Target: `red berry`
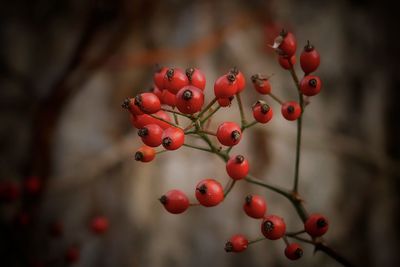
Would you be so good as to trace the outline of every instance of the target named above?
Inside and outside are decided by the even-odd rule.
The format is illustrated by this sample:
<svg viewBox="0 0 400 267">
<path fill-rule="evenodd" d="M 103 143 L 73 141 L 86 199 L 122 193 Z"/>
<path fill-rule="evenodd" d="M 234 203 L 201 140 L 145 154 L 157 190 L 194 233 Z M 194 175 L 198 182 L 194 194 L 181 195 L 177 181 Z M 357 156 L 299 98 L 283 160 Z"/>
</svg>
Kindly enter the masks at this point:
<svg viewBox="0 0 400 267">
<path fill-rule="evenodd" d="M 241 252 L 247 249 L 248 244 L 248 240 L 247 239 L 244 235 L 239 234 L 235 234 L 237 235 L 232 236 L 229 240 L 225 245 L 225 251 L 228 252 Z"/>
<path fill-rule="evenodd" d="M 295 54 L 297 45 L 296 40 L 293 34 L 283 29 L 280 34 L 274 41 L 273 49 L 274 47 L 280 56 L 281 55 L 289 58 L 293 56 Z"/>
<path fill-rule="evenodd" d="M 13 202 L 17 200 L 20 196 L 21 192 L 19 185 L 17 183 L 9 181 L 3 181 L 5 182 L 0 182 L 0 201 L 9 202 Z"/>
<path fill-rule="evenodd" d="M 197 184 L 195 193 L 196 197 L 200 204 L 206 207 L 210 207 L 218 205 L 224 198 L 224 191 L 222 185 L 217 181 L 213 179 L 204 179 Z"/>
<path fill-rule="evenodd" d="M 106 232 L 108 230 L 109 226 L 109 222 L 107 217 L 101 216 L 97 216 L 92 219 L 90 223 L 90 227 L 93 233 L 96 234 L 102 234 Z"/>
<path fill-rule="evenodd" d="M 49 233 L 51 236 L 56 238 L 62 236 L 64 231 L 64 227 L 62 223 L 63 222 L 57 221 L 53 221 L 49 226 Z"/>
<path fill-rule="evenodd" d="M 301 109 L 300 105 L 297 102 L 291 101 L 283 104 L 281 108 L 281 112 L 284 118 L 290 121 L 293 121 L 298 119 L 301 115 Z"/>
<path fill-rule="evenodd" d="M 138 116 L 132 115 L 131 118 L 131 122 L 134 127 L 139 129 L 149 124 L 156 124 L 160 126 L 161 128 L 166 129 L 170 127 L 171 127 L 171 125 L 165 122 L 152 117 L 151 116 L 147 114 L 142 114 L 144 115 L 136 115 Z M 153 114 L 153 115 L 163 119 L 167 121 L 171 122 L 171 119 L 168 114 L 161 110 L 157 112 Z"/>
<path fill-rule="evenodd" d="M 272 108 L 263 101 L 261 99 L 254 104 L 252 108 L 253 112 L 253 116 L 256 121 L 260 123 L 265 123 L 269 122 L 272 118 L 273 114 L 273 112 Z"/>
<path fill-rule="evenodd" d="M 237 84 L 235 75 L 231 73 L 219 77 L 215 82 L 214 85 L 214 91 L 216 98 L 228 98 L 234 96 L 237 92 Z"/>
<path fill-rule="evenodd" d="M 319 77 L 310 75 L 311 76 L 306 76 L 301 80 L 300 85 L 300 89 L 303 94 L 307 96 L 313 96 L 319 93 L 321 89 L 322 85 L 322 83 Z"/>
<path fill-rule="evenodd" d="M 189 80 L 189 84 L 194 86 L 204 91 L 206 84 L 206 78 L 204 74 L 199 69 L 195 68 L 187 68 L 185 72 L 188 79 Z"/>
<path fill-rule="evenodd" d="M 161 97 L 161 103 L 169 106 L 173 108 L 176 106 L 176 98 L 175 94 L 173 94 L 167 90 L 163 90 Z"/>
<path fill-rule="evenodd" d="M 175 94 L 183 87 L 189 84 L 189 82 L 188 78 L 183 70 L 179 68 L 171 68 L 169 69 L 168 69 L 164 77 L 164 85 L 167 90 L 174 94 Z"/>
<path fill-rule="evenodd" d="M 232 101 L 234 98 L 234 96 L 232 96 L 228 98 L 218 98 L 217 100 L 218 104 L 222 107 L 226 107 L 230 106 Z"/>
<path fill-rule="evenodd" d="M 155 124 L 149 124 L 138 130 L 138 134 L 141 138 L 144 144 L 145 144 L 151 147 L 156 147 L 160 145 L 161 145 L 162 141 L 163 134 L 163 130 L 159 125 Z"/>
<path fill-rule="evenodd" d="M 309 216 L 304 225 L 305 229 L 305 230 L 310 236 L 314 237 L 318 237 L 323 235 L 328 231 L 329 225 L 327 218 L 319 214 L 313 214 Z"/>
<path fill-rule="evenodd" d="M 163 134 L 162 137 L 162 144 L 165 149 L 170 150 L 175 150 L 179 148 L 183 145 L 185 137 L 185 135 L 182 129 L 174 127 L 169 127 L 171 128 L 166 129 Z"/>
<path fill-rule="evenodd" d="M 67 263 L 72 264 L 78 262 L 80 257 L 80 251 L 78 247 L 76 246 L 70 246 L 67 250 L 65 254 L 65 259 Z"/>
<path fill-rule="evenodd" d="M 307 41 L 307 45 L 305 46 L 303 51 L 300 57 L 300 63 L 301 67 L 305 74 L 306 75 L 313 72 L 317 69 L 320 64 L 320 56 L 317 50 Z"/>
<path fill-rule="evenodd" d="M 267 206 L 265 200 L 261 196 L 255 195 L 248 195 L 245 199 L 245 204 L 244 202 L 243 208 L 246 214 L 250 217 L 257 219 L 263 218 L 267 210 Z"/>
<path fill-rule="evenodd" d="M 159 199 L 162 204 L 163 204 L 165 209 L 169 212 L 173 214 L 179 214 L 184 212 L 188 209 L 189 205 L 189 200 L 185 193 L 179 190 L 173 190 L 169 191 L 165 194 Z"/>
<path fill-rule="evenodd" d="M 179 91 L 176 95 L 176 105 L 179 111 L 185 114 L 193 114 L 201 110 L 202 107 L 204 103 L 204 95 L 202 90 L 196 87 L 190 85 L 182 88 Z"/>
<path fill-rule="evenodd" d="M 154 74 L 153 79 L 154 83 L 160 90 L 164 90 L 165 89 L 164 82 L 164 78 L 168 69 L 167 67 L 163 67 L 157 66 L 156 65 L 157 69 Z"/>
<path fill-rule="evenodd" d="M 40 193 L 40 192 L 42 188 L 42 182 L 39 177 L 35 176 L 30 176 L 26 178 L 23 183 L 24 189 L 25 192 L 29 195 L 34 196 Z"/>
<path fill-rule="evenodd" d="M 156 95 L 160 100 L 162 102 L 161 100 L 162 92 L 165 90 L 159 89 L 155 84 L 150 90 L 150 92 Z"/>
<path fill-rule="evenodd" d="M 286 230 L 286 226 L 284 221 L 281 217 L 274 215 L 269 215 L 264 218 L 264 219 L 261 225 L 261 230 L 263 235 L 268 239 L 272 240 L 276 240 L 284 236 Z"/>
<path fill-rule="evenodd" d="M 157 112 L 161 109 L 161 105 L 160 100 L 155 94 L 151 93 L 144 93 L 137 95 L 134 99 L 134 105 L 135 105 L 140 108 L 141 111 L 147 114 L 152 114 Z"/>
<path fill-rule="evenodd" d="M 303 255 L 303 250 L 299 244 L 295 243 L 290 243 L 292 244 L 287 245 L 284 252 L 286 257 L 291 260 L 296 260 L 300 259 Z"/>
<path fill-rule="evenodd" d="M 241 155 L 236 155 L 238 156 L 233 156 L 227 161 L 226 166 L 226 170 L 229 176 L 234 180 L 238 180 L 242 179 L 246 177 L 249 171 L 249 165 L 247 159 L 246 159 Z"/>
<path fill-rule="evenodd" d="M 135 105 L 135 98 L 126 98 L 121 106 L 125 109 L 126 109 L 133 115 L 140 115 L 144 114 L 142 110 L 141 110 L 139 106 Z"/>
<path fill-rule="evenodd" d="M 251 78 L 254 88 L 261 94 L 265 94 L 263 95 L 270 94 L 271 92 L 271 85 L 268 79 L 269 78 L 262 77 L 261 75 L 257 74 L 256 74 L 251 77 Z"/>
<path fill-rule="evenodd" d="M 229 73 L 235 75 L 237 87 L 237 92 L 235 93 L 239 93 L 241 92 L 245 89 L 246 83 L 245 78 L 242 72 L 237 69 L 237 67 L 235 67 L 231 69 Z"/>
<path fill-rule="evenodd" d="M 241 130 L 239 126 L 236 123 L 232 122 L 225 122 L 221 124 L 220 124 L 217 130 L 217 138 L 222 145 L 229 146 L 233 146 L 239 143 L 241 139 Z"/>
<path fill-rule="evenodd" d="M 296 58 L 294 54 L 290 59 L 287 58 L 283 56 L 278 56 L 278 61 L 282 68 L 288 70 L 292 68 L 295 64 L 296 62 Z"/>
<path fill-rule="evenodd" d="M 148 162 L 152 161 L 155 157 L 155 151 L 153 148 L 146 145 L 143 145 L 136 151 L 135 156 L 135 160 L 138 161 L 144 162 Z"/>
</svg>

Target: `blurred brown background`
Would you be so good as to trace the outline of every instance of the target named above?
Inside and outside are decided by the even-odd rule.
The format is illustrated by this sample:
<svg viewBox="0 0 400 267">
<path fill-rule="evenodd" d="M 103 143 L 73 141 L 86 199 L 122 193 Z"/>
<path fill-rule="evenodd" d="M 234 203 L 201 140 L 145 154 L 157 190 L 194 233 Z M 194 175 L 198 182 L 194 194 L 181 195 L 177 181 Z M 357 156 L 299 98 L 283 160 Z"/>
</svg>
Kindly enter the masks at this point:
<svg viewBox="0 0 400 267">
<path fill-rule="evenodd" d="M 44 187 L 39 198 L 32 199 L 25 197 L 12 203 L 1 204 L 0 266 L 24 266 L 36 259 L 50 262 L 49 266 L 63 266 L 64 251 L 72 244 L 79 244 L 82 258 L 75 266 L 220 266 L 340 266 L 321 252 L 313 255 L 312 247 L 306 246 L 305 255 L 299 262 L 290 262 L 283 256 L 284 242 L 264 241 L 256 244 L 240 255 L 226 254 L 223 249 L 226 240 L 237 231 L 255 239 L 260 236 L 259 222 L 245 217 L 241 209 L 242 200 L 249 192 L 266 196 L 270 212 L 284 216 L 290 230 L 301 229 L 301 223 L 288 201 L 275 193 L 240 182 L 224 203 L 212 209 L 193 208 L 181 216 L 168 215 L 156 199 L 169 189 L 179 188 L 193 197 L 195 184 L 204 177 L 213 177 L 224 183 L 228 180 L 223 162 L 206 153 L 183 148 L 176 152 L 161 154 L 150 164 L 136 163 L 132 154 L 141 143 L 120 105 L 122 100 L 151 87 L 154 64 L 182 67 L 195 66 L 203 70 L 207 77 L 207 100 L 213 97 L 212 87 L 214 79 L 236 64 L 248 78 L 255 73 L 275 73 L 272 82 L 274 92 L 285 99 L 297 99 L 289 74 L 280 68 L 273 53 L 265 46 L 282 26 L 292 30 L 297 37 L 300 50 L 309 38 L 323 57 L 319 72 L 324 84 L 322 93 L 313 99 L 305 116 L 300 192 L 305 197 L 308 211 L 326 213 L 332 225 L 325 240 L 358 266 L 399 266 L 399 232 L 400 124 L 398 120 L 400 92 L 396 14 L 389 1 L 223 1 L 153 1 L 115 0 L 81 1 L 49 0 L 27 1 L 14 0 L 0 3 L 0 149 L 0 180 L 18 182 L 32 174 L 43 179 Z M 273 183 L 289 187 L 292 182 L 296 124 L 282 120 L 277 104 L 267 99 L 276 112 L 271 123 L 247 131 L 244 140 L 232 151 L 249 156 L 253 175 Z M 88 222 L 95 214 L 103 214 L 110 219 L 110 230 L 103 236 L 94 236 L 88 229 Z M 64 238 L 55 239 L 48 236 L 48 223 L 59 219 L 64 225 Z M 236 105 L 230 109 L 219 112 L 211 127 L 224 120 L 239 120 Z M 249 117 L 251 104 L 259 98 L 248 81 L 244 97 Z M 15 219 L 22 211 L 28 213 L 32 221 L 22 227 L 15 226 Z"/>
</svg>

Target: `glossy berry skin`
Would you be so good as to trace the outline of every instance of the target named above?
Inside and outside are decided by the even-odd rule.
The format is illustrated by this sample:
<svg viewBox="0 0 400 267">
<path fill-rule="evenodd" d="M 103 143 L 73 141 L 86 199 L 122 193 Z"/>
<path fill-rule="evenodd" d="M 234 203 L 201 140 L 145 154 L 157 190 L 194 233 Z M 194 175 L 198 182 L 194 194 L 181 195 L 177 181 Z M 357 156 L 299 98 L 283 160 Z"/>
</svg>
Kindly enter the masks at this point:
<svg viewBox="0 0 400 267">
<path fill-rule="evenodd" d="M 263 197 L 256 195 L 248 195 L 245 199 L 245 204 L 244 202 L 243 208 L 246 214 L 250 217 L 255 219 L 259 219 L 263 218 L 266 213 L 267 209 L 267 206 L 265 201 Z"/>
<path fill-rule="evenodd" d="M 162 93 L 164 90 L 160 89 L 156 86 L 154 85 L 150 90 L 150 92 L 154 94 L 159 98 L 161 103 L 162 103 L 161 99 Z"/>
<path fill-rule="evenodd" d="M 196 68 L 187 68 L 185 72 L 189 82 L 189 84 L 200 89 L 200 90 L 204 91 L 206 84 L 206 78 L 203 72 Z"/>
<path fill-rule="evenodd" d="M 322 83 L 319 77 L 317 76 L 309 75 L 311 76 L 306 76 L 301 80 L 300 85 L 300 90 L 304 95 L 309 96 L 313 96 L 319 93 L 321 89 L 322 85 Z"/>
<path fill-rule="evenodd" d="M 234 180 L 239 180 L 244 179 L 247 175 L 249 171 L 249 164 L 247 159 L 246 159 L 241 155 L 236 155 L 238 156 L 233 156 L 227 161 L 226 166 L 226 170 L 229 176 Z"/>
<path fill-rule="evenodd" d="M 228 252 L 237 252 L 235 253 L 241 252 L 247 249 L 248 245 L 248 240 L 245 236 L 240 234 L 235 234 L 237 235 L 232 236 L 229 240 L 225 245 L 225 251 Z"/>
<path fill-rule="evenodd" d="M 155 151 L 153 148 L 146 145 L 143 145 L 137 150 L 134 156 L 136 161 L 147 162 L 151 162 L 155 157 L 156 152 Z"/>
<path fill-rule="evenodd" d="M 126 109 L 133 115 L 141 115 L 145 113 L 140 109 L 140 107 L 135 104 L 135 98 L 126 98 L 121 106 L 125 109 Z"/>
<path fill-rule="evenodd" d="M 241 139 L 241 130 L 239 126 L 236 123 L 232 122 L 225 122 L 221 124 L 220 124 L 217 130 L 217 138 L 222 145 L 229 146 L 233 146 L 239 143 Z"/>
<path fill-rule="evenodd" d="M 189 81 L 185 73 L 182 69 L 178 68 L 172 68 L 168 69 L 164 77 L 164 87 L 173 94 L 175 94 L 183 87 L 189 84 Z"/>
<path fill-rule="evenodd" d="M 234 75 L 230 73 L 225 75 L 221 76 L 215 81 L 214 86 L 214 93 L 216 98 L 228 98 L 234 96 L 237 92 L 237 84 L 235 75 Z"/>
<path fill-rule="evenodd" d="M 296 260 L 300 259 L 303 255 L 303 250 L 299 244 L 295 243 L 290 243 L 292 244 L 287 245 L 284 252 L 286 257 L 291 260 Z"/>
<path fill-rule="evenodd" d="M 273 112 L 272 108 L 263 101 L 259 100 L 254 104 L 252 108 L 253 114 L 254 119 L 258 122 L 261 123 L 265 123 L 269 122 L 272 118 L 273 116 Z"/>
<path fill-rule="evenodd" d="M 149 124 L 138 130 L 138 134 L 141 138 L 144 144 L 145 144 L 151 147 L 157 147 L 162 144 L 163 130 L 159 125 L 155 124 Z"/>
<path fill-rule="evenodd" d="M 322 215 L 318 214 L 311 214 L 304 224 L 305 230 L 311 237 L 319 237 L 323 235 L 328 231 L 329 225 L 327 218 Z"/>
<path fill-rule="evenodd" d="M 67 250 L 65 254 L 65 259 L 68 264 L 72 264 L 78 262 L 80 258 L 80 251 L 78 247 L 76 246 L 70 246 Z"/>
<path fill-rule="evenodd" d="M 167 67 L 160 67 L 158 66 L 156 71 L 155 72 L 153 76 L 153 81 L 156 86 L 161 90 L 163 90 L 165 89 L 164 82 L 164 78 L 168 69 Z"/>
<path fill-rule="evenodd" d="M 188 209 L 189 205 L 189 200 L 185 193 L 179 190 L 171 190 L 159 198 L 160 201 L 163 205 L 165 209 L 169 212 L 173 214 L 179 214 L 184 212 Z"/>
<path fill-rule="evenodd" d="M 161 95 L 161 103 L 169 106 L 173 108 L 176 106 L 176 95 L 171 93 L 171 92 L 167 90 L 163 90 L 162 94 Z"/>
<path fill-rule="evenodd" d="M 15 201 L 20 197 L 21 193 L 20 187 L 17 183 L 9 181 L 3 181 L 1 182 L 0 183 L 0 201 L 9 202 L 13 202 Z"/>
<path fill-rule="evenodd" d="M 171 128 L 166 129 L 163 134 L 162 137 L 162 144 L 165 149 L 170 150 L 175 150 L 181 147 L 184 143 L 185 136 L 183 130 L 179 128 L 173 127 L 169 127 Z"/>
<path fill-rule="evenodd" d="M 231 69 L 229 73 L 235 75 L 237 88 L 237 92 L 235 93 L 239 93 L 241 92 L 245 89 L 246 83 L 245 77 L 244 76 L 242 72 L 240 71 L 235 67 Z"/>
<path fill-rule="evenodd" d="M 148 114 L 152 114 L 158 112 L 161 108 L 161 103 L 159 98 L 153 93 L 144 93 L 137 95 L 134 99 L 134 105 L 135 105 L 144 113 Z"/>
<path fill-rule="evenodd" d="M 293 56 L 296 52 L 297 44 L 296 40 L 293 34 L 292 33 L 285 30 L 282 30 L 279 36 L 275 39 L 274 46 L 279 55 L 284 56 L 289 58 Z"/>
<path fill-rule="evenodd" d="M 261 225 L 261 230 L 263 235 L 268 239 L 272 240 L 276 240 L 284 236 L 286 229 L 286 225 L 284 221 L 281 217 L 274 215 L 267 215 L 264 219 Z"/>
<path fill-rule="evenodd" d="M 142 114 L 144 115 L 140 115 L 134 116 L 136 115 L 131 115 L 130 120 L 131 118 L 131 124 L 136 128 L 140 129 L 149 124 L 155 124 L 159 125 L 162 129 L 166 129 L 170 127 L 171 127 L 171 125 L 165 122 L 152 117 L 147 114 Z M 171 123 L 171 119 L 167 113 L 161 110 L 157 112 L 153 114 L 153 115 L 163 119 Z"/>
<path fill-rule="evenodd" d="M 283 104 L 281 108 L 281 112 L 284 118 L 290 121 L 293 121 L 298 119 L 301 115 L 301 109 L 300 105 L 296 102 L 295 101 L 291 101 Z"/>
<path fill-rule="evenodd" d="M 271 93 L 271 85 L 268 79 L 269 78 L 265 78 L 257 74 L 256 74 L 251 77 L 251 78 L 253 85 L 257 92 L 261 94 L 266 95 Z"/>
<path fill-rule="evenodd" d="M 283 56 L 278 56 L 278 61 L 280 65 L 283 69 L 289 70 L 294 66 L 296 62 L 296 58 L 294 54 L 290 59 L 289 59 Z"/>
<path fill-rule="evenodd" d="M 233 96 L 229 98 L 218 98 L 217 100 L 218 104 L 222 107 L 228 107 L 230 106 L 232 101 L 234 98 Z"/>
<path fill-rule="evenodd" d="M 217 181 L 213 179 L 204 179 L 197 184 L 196 189 L 195 195 L 200 204 L 206 207 L 210 207 L 218 205 L 219 203 L 223 201 L 224 197 L 224 193 L 222 185 Z"/>
<path fill-rule="evenodd" d="M 24 192 L 31 196 L 35 196 L 39 194 L 42 188 L 42 182 L 40 178 L 36 176 L 30 176 L 26 178 L 25 179 L 23 183 L 24 191 Z"/>
<path fill-rule="evenodd" d="M 97 216 L 92 219 L 90 223 L 90 227 L 91 231 L 95 234 L 101 234 L 105 233 L 108 230 L 109 226 L 109 222 L 107 217 L 101 216 Z"/>
<path fill-rule="evenodd" d="M 176 106 L 180 112 L 184 113 L 185 114 L 193 114 L 200 111 L 204 103 L 204 95 L 202 90 L 196 87 L 189 85 L 190 86 L 186 86 L 179 90 L 179 91 L 176 95 Z"/>
<path fill-rule="evenodd" d="M 320 56 L 317 50 L 308 42 L 300 56 L 300 65 L 305 75 L 307 75 L 315 71 L 319 67 L 320 63 Z"/>
</svg>

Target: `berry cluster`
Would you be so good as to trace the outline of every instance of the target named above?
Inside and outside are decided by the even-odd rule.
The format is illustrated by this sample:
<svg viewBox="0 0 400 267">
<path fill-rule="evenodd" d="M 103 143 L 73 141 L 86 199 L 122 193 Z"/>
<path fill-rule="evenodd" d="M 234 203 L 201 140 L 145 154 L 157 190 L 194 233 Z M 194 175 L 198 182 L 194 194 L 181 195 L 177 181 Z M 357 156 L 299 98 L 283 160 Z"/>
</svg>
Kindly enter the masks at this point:
<svg viewBox="0 0 400 267">
<path fill-rule="evenodd" d="M 158 67 L 153 76 L 154 86 L 150 92 L 144 92 L 124 101 L 122 107 L 129 111 L 132 125 L 138 129 L 137 133 L 144 144 L 135 152 L 135 161 L 150 162 L 158 154 L 185 146 L 215 154 L 225 161 L 227 174 L 230 178 L 226 186 L 222 186 L 220 182 L 212 178 L 205 178 L 196 185 L 193 193 L 198 202 L 192 202 L 185 193 L 177 189 L 170 190 L 160 197 L 160 201 L 166 210 L 174 215 L 182 213 L 192 206 L 213 207 L 224 201 L 236 182 L 242 180 L 269 188 L 288 197 L 298 196 L 297 187 L 298 177 L 295 178 L 295 186 L 293 191 L 283 191 L 253 178 L 249 173 L 250 168 L 248 160 L 242 155 L 230 155 L 231 149 L 240 143 L 244 131 L 257 123 L 266 124 L 273 118 L 273 108 L 263 99 L 258 100 L 252 107 L 253 121 L 248 123 L 246 117 L 240 94 L 246 87 L 246 78 L 236 66 L 216 79 L 214 83 L 214 99 L 205 106 L 206 77 L 198 68 L 189 68 L 185 70 L 178 68 Z M 320 63 L 320 56 L 316 49 L 308 42 L 300 56 L 300 64 L 304 74 L 303 80 L 299 81 L 293 67 L 296 62 L 296 39 L 292 33 L 283 30 L 271 46 L 278 53 L 278 61 L 282 68 L 290 71 L 298 89 L 299 101 L 282 101 L 272 93 L 272 87 L 269 81 L 271 77 L 259 74 L 251 76 L 253 87 L 260 95 L 267 95 L 280 104 L 282 117 L 289 121 L 295 121 L 302 117 L 305 107 L 305 99 L 319 93 L 321 89 L 321 81 L 319 77 L 311 74 L 317 69 Z M 303 240 L 297 236 L 305 232 L 315 240 L 328 231 L 328 220 L 320 214 L 307 215 L 303 213 L 304 228 L 296 232 L 287 232 L 284 220 L 279 216 L 267 213 L 267 203 L 263 197 L 256 195 L 249 195 L 244 199 L 243 210 L 249 217 L 261 220 L 261 233 L 264 239 L 275 240 L 282 239 L 286 242 L 285 256 L 291 260 L 298 260 L 304 252 L 298 243 L 288 241 L 288 238 Z M 209 129 L 211 117 L 221 108 L 229 107 L 235 97 L 240 110 L 241 123 L 223 121 L 214 131 Z M 251 244 L 261 239 L 250 241 L 242 234 L 236 234 L 231 237 L 224 247 L 227 252 L 242 252 Z M 206 146 L 200 147 L 187 142 L 188 137 L 194 135 L 203 140 Z M 157 152 L 154 148 L 160 146 L 165 148 Z M 182 118 L 187 123 L 182 127 Z M 173 115 L 174 122 L 169 115 Z"/>
</svg>

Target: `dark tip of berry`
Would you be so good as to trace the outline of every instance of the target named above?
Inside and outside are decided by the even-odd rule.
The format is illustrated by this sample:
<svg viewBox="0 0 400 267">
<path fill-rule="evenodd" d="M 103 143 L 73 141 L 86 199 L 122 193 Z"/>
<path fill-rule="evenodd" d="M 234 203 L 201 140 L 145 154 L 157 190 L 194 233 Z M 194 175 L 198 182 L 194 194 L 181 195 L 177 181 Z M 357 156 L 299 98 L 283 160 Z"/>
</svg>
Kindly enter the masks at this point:
<svg viewBox="0 0 400 267">
<path fill-rule="evenodd" d="M 172 139 L 169 137 L 165 137 L 162 141 L 162 142 L 165 147 L 169 147 L 172 143 Z"/>
<path fill-rule="evenodd" d="M 265 221 L 263 225 L 263 229 L 267 232 L 269 232 L 273 230 L 274 229 L 274 225 L 273 222 L 269 221 Z"/>
<path fill-rule="evenodd" d="M 168 80 L 172 80 L 172 79 L 174 75 L 174 70 L 175 69 L 171 68 L 167 70 L 166 75 L 168 79 Z"/>
<path fill-rule="evenodd" d="M 164 195 L 160 197 L 159 200 L 164 206 L 167 202 L 167 197 Z"/>
<path fill-rule="evenodd" d="M 225 245 L 225 248 L 224 248 L 226 252 L 232 252 L 233 250 L 233 246 L 232 242 L 228 241 Z"/>
<path fill-rule="evenodd" d="M 147 136 L 149 132 L 147 128 L 142 128 L 138 130 L 138 135 L 139 137 L 143 137 Z"/>
<path fill-rule="evenodd" d="M 301 258 L 303 255 L 303 250 L 301 248 L 297 248 L 294 253 L 295 253 L 295 255 L 299 258 Z"/>
<path fill-rule="evenodd" d="M 314 46 L 312 45 L 311 44 L 309 40 L 307 40 L 307 43 L 305 47 L 304 48 L 305 51 L 308 52 L 312 52 L 310 51 L 314 50 Z"/>
<path fill-rule="evenodd" d="M 196 189 L 202 194 L 206 194 L 207 192 L 207 186 L 204 184 L 202 185 L 198 188 Z"/>
<path fill-rule="evenodd" d="M 236 161 L 236 163 L 240 164 L 241 162 L 242 164 L 245 159 L 244 156 L 241 155 L 237 155 L 235 159 Z"/>
<path fill-rule="evenodd" d="M 135 96 L 134 104 L 140 107 L 142 104 L 142 99 L 141 95 L 136 95 L 138 96 Z"/>
<path fill-rule="evenodd" d="M 264 114 L 268 113 L 270 109 L 269 105 L 265 104 L 262 104 L 261 107 L 261 112 Z"/>
<path fill-rule="evenodd" d="M 237 67 L 235 66 L 232 68 L 231 68 L 229 72 L 234 75 L 237 76 L 239 73 L 239 71 Z"/>
<path fill-rule="evenodd" d="M 193 74 L 195 70 L 193 69 L 195 68 L 187 68 L 185 72 L 187 77 L 188 77 L 188 80 L 191 81 L 192 77 Z"/>
<path fill-rule="evenodd" d="M 293 113 L 295 110 L 295 108 L 291 105 L 287 107 L 287 110 L 289 113 Z"/>
<path fill-rule="evenodd" d="M 241 136 L 241 134 L 238 130 L 234 130 L 233 132 L 232 130 L 231 137 L 234 141 L 235 141 L 239 140 L 240 136 Z"/>
<path fill-rule="evenodd" d="M 255 74 L 251 76 L 251 81 L 254 83 L 256 83 L 259 78 L 259 75 L 257 74 Z"/>
<path fill-rule="evenodd" d="M 282 28 L 281 33 L 280 31 L 280 36 L 285 37 L 287 36 L 288 32 L 286 29 Z"/>
<path fill-rule="evenodd" d="M 122 108 L 126 109 L 130 109 L 130 99 L 128 98 L 126 98 L 121 105 Z"/>
<path fill-rule="evenodd" d="M 142 161 L 144 157 L 143 153 L 139 151 L 135 153 L 135 157 L 134 155 L 136 161 Z"/>
<path fill-rule="evenodd" d="M 326 224 L 328 224 L 324 218 L 320 218 L 318 219 L 316 224 L 318 228 L 322 228 L 326 226 L 328 225 Z"/>
<path fill-rule="evenodd" d="M 309 82 L 309 86 L 314 87 L 314 89 L 317 85 L 317 80 L 313 78 L 314 79 L 310 79 Z"/>
<path fill-rule="evenodd" d="M 231 102 L 234 98 L 234 96 L 231 96 L 228 98 Z"/>
<path fill-rule="evenodd" d="M 193 94 L 191 90 L 185 90 L 183 93 L 182 97 L 183 99 L 188 101 L 188 100 L 192 99 Z"/>
<path fill-rule="evenodd" d="M 253 196 L 252 195 L 248 195 L 247 197 L 246 195 L 245 202 L 248 206 L 249 205 L 251 204 Z"/>
<path fill-rule="evenodd" d="M 227 76 L 228 81 L 231 83 L 233 83 L 236 79 L 235 75 L 231 73 L 230 72 Z"/>
</svg>

